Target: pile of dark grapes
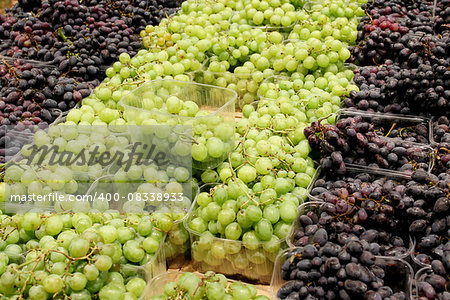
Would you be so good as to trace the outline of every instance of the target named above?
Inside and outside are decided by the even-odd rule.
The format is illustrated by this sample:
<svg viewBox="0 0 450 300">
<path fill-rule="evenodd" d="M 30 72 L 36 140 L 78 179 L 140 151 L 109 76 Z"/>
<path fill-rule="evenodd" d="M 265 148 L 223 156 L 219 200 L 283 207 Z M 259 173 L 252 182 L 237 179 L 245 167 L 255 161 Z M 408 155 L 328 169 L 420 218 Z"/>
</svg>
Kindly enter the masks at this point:
<svg viewBox="0 0 450 300">
<path fill-rule="evenodd" d="M 22 125 L 26 126 L 39 124 L 45 126 L 53 122 L 61 113 L 69 110 L 90 93 L 105 77 L 105 70 L 118 60 L 120 53 L 127 53 L 133 57 L 141 47 L 139 32 L 148 26 L 158 24 L 162 18 L 174 13 L 182 3 L 177 0 L 172 1 L 147 0 L 139 1 L 123 0 L 119 1 L 101 0 L 80 1 L 76 0 L 48 0 L 42 1 L 22 0 L 0 17 L 0 125 L 4 126 L 0 132 L 0 147 L 14 146 L 7 142 L 4 133 L 7 126 L 21 124 L 17 130 L 22 130 Z M 0 152 L 0 163 L 4 160 L 4 154 Z"/>
<path fill-rule="evenodd" d="M 324 229 L 318 229 L 314 234 L 313 238 L 316 242 L 292 250 L 287 255 L 281 271 L 281 277 L 288 281 L 279 290 L 277 296 L 281 299 L 406 299 L 407 295 L 402 284 L 403 279 L 409 275 L 401 266 L 399 261 L 395 261 L 388 264 L 376 258 L 367 242 L 350 236 L 336 242 L 331 241 Z"/>
<path fill-rule="evenodd" d="M 446 117 L 440 117 L 439 119 L 434 122 L 433 123 L 433 138 L 435 143 L 442 144 L 450 144 L 450 123 L 448 118 Z"/>
<path fill-rule="evenodd" d="M 439 27 L 444 29 L 439 36 L 434 29 L 435 23 L 432 16 L 432 1 L 382 1 L 369 1 L 365 8 L 369 15 L 363 17 L 358 27 L 358 43 L 354 48 L 354 54 L 359 63 L 364 64 L 377 64 L 397 62 L 406 65 L 410 64 L 415 65 L 422 64 L 425 60 L 434 61 L 440 58 L 445 58 L 446 38 L 448 38 L 448 28 L 443 24 Z M 438 5 L 442 8 L 445 3 Z"/>
<path fill-rule="evenodd" d="M 62 73 L 56 68 L 48 65 L 23 61 L 19 59 L 9 60 L 4 60 L 0 65 L 0 144 L 1 150 L 6 152 L 0 154 L 0 162 L 3 162 L 5 153 L 7 156 L 13 155 L 8 151 L 14 149 L 18 150 L 19 145 L 15 145 L 16 140 L 7 138 L 5 134 L 8 130 L 21 131 L 33 125 L 37 125 L 43 129 L 55 121 L 62 113 L 74 107 L 83 97 L 87 97 L 90 93 L 99 83 L 99 79 L 83 82 L 78 82 L 73 78 L 62 76 Z"/>
<path fill-rule="evenodd" d="M 449 116 L 450 112 L 450 26 L 448 0 L 437 3 L 434 19 L 432 14 L 433 6 L 432 1 L 369 1 L 365 8 L 369 14 L 362 19 L 358 27 L 358 44 L 352 48 L 352 60 L 357 62 L 361 67 L 355 70 L 355 82 L 360 88 L 360 92 L 353 92 L 345 101 L 345 106 L 353 109 L 400 114 L 413 114 L 427 116 Z"/>
<path fill-rule="evenodd" d="M 309 143 L 313 150 L 319 151 L 321 155 L 321 164 L 324 169 L 334 171 L 338 174 L 344 174 L 346 170 L 346 164 L 402 171 L 410 173 L 416 169 L 423 169 L 428 170 L 432 159 L 432 149 L 427 146 L 423 146 L 396 138 L 387 138 L 379 133 L 383 133 L 372 124 L 357 115 L 353 117 L 345 117 L 337 121 L 336 125 L 324 125 L 319 122 L 313 122 L 310 126 L 305 128 L 305 135 L 308 139 Z"/>
<path fill-rule="evenodd" d="M 282 278 L 287 281 L 279 291 L 278 296 L 282 299 L 369 299 L 405 299 L 407 291 L 407 284 L 402 284 L 412 275 L 399 266 L 401 262 L 393 259 L 388 265 L 397 269 L 385 270 L 380 256 L 407 257 L 412 250 L 409 234 L 418 241 L 413 252 L 417 254 L 415 259 L 423 264 L 432 266 L 433 270 L 439 277 L 427 275 L 418 285 L 419 295 L 425 299 L 434 299 L 437 294 L 447 297 L 446 286 L 450 280 L 441 267 L 449 268 L 450 246 L 448 239 L 450 232 L 450 175 L 444 173 L 437 176 L 420 169 L 407 176 L 394 175 L 390 176 L 381 172 L 367 172 L 362 169 L 348 169 L 346 176 L 337 176 L 329 172 L 323 172 L 324 176 L 316 181 L 311 191 L 311 198 L 320 201 L 306 204 L 304 213 L 299 216 L 291 242 L 298 248 L 288 253 L 282 268 Z"/>
<path fill-rule="evenodd" d="M 0 38 L 4 39 L 0 49 L 1 55 L 51 62 L 58 67 L 61 72 L 87 80 L 96 78 L 103 79 L 104 75 L 104 70 L 117 60 L 119 55 L 125 52 L 133 56 L 141 47 L 138 34 L 145 26 L 159 23 L 162 17 L 174 12 L 175 8 L 164 9 L 154 1 L 138 1 L 132 3 L 128 1 L 84 1 L 68 0 L 64 1 L 48 0 L 42 2 L 39 6 L 33 7 L 33 14 L 25 13 L 19 4 L 10 10 L 6 16 L 0 17 Z"/>
<path fill-rule="evenodd" d="M 353 80 L 360 90 L 351 92 L 343 102 L 348 111 L 341 114 L 335 126 L 314 121 L 304 132 L 313 150 L 320 154 L 324 177 L 314 182 L 310 198 L 321 202 L 320 210 L 311 211 L 299 218 L 292 243 L 300 248 L 289 255 L 282 272 L 283 278 L 288 281 L 279 293 L 280 298 L 293 299 L 403 299 L 408 295 L 396 293 L 395 288 L 386 294 L 382 288 L 393 288 L 401 275 L 392 281 L 377 282 L 377 275 L 371 268 L 377 263 L 366 258 L 378 255 L 404 257 L 412 250 L 410 240 L 414 240 L 413 256 L 415 263 L 432 267 L 417 283 L 417 299 L 448 299 L 450 251 L 450 171 L 449 127 L 450 107 L 450 13 L 448 0 L 437 2 L 433 12 L 433 1 L 375 0 L 369 2 L 363 7 L 368 14 L 359 21 L 357 44 L 351 48 L 352 55 L 350 61 L 358 64 Z M 349 267 L 347 241 L 360 245 L 356 255 L 350 254 L 353 266 Z M 306 249 L 315 248 L 316 254 L 304 264 L 301 260 Z M 410 115 L 425 117 L 424 122 L 401 123 L 406 119 L 413 120 Z M 390 114 L 386 122 L 378 122 L 383 119 L 382 114 Z M 330 275 L 331 270 L 339 273 L 341 277 Z M 363 274 L 375 274 L 370 280 Z M 407 291 L 404 286 L 397 291 Z"/>
<path fill-rule="evenodd" d="M 407 246 L 408 240 L 407 226 L 408 208 L 412 207 L 414 202 L 410 197 L 406 195 L 406 189 L 403 178 L 386 178 L 386 174 L 378 176 L 371 174 L 357 172 L 346 175 L 335 180 L 318 179 L 315 183 L 311 191 L 311 195 L 326 203 L 323 208 L 325 212 L 331 215 L 345 224 L 356 224 L 363 226 L 367 229 L 385 230 L 388 237 L 392 233 L 405 235 L 401 237 L 403 246 Z"/>
<path fill-rule="evenodd" d="M 13 125 L 21 122 L 25 126 L 38 124 L 42 122 L 52 123 L 62 111 L 66 111 L 74 107 L 83 97 L 87 97 L 95 86 L 99 84 L 98 80 L 81 83 L 72 78 L 63 76 L 57 68 L 26 62 L 17 59 L 10 62 L 4 61 L 0 66 L 0 107 L 1 111 L 0 120 L 1 125 Z"/>
<path fill-rule="evenodd" d="M 424 172 L 417 172 L 413 174 L 412 179 L 407 185 L 407 192 L 413 199 L 417 199 L 414 204 L 415 209 L 409 230 L 416 240 L 416 260 L 423 264 L 430 264 L 432 259 L 442 259 L 446 250 L 443 249 L 450 249 L 450 243 L 448 239 L 450 231 L 450 174 L 446 173 L 442 173 L 437 176 Z"/>
</svg>

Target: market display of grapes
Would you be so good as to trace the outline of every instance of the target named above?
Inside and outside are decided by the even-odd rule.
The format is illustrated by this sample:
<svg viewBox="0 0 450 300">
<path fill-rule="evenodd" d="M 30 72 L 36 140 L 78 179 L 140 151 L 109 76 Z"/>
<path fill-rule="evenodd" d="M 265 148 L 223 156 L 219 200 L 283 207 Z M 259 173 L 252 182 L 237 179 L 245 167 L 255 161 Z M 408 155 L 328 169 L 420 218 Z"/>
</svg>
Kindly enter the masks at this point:
<svg viewBox="0 0 450 300">
<path fill-rule="evenodd" d="M 449 145 L 450 23 L 448 1 L 365 0 L 313 1 L 262 0 L 112 1 L 96 0 L 21 0 L 0 17 L 0 172 L 0 299 L 220 299 L 421 299 L 449 299 L 450 150 Z M 52 200 L 36 201 L 33 197 L 51 196 Z M 174 268 L 187 272 L 166 272 Z M 249 283 L 271 286 L 260 288 Z"/>
</svg>

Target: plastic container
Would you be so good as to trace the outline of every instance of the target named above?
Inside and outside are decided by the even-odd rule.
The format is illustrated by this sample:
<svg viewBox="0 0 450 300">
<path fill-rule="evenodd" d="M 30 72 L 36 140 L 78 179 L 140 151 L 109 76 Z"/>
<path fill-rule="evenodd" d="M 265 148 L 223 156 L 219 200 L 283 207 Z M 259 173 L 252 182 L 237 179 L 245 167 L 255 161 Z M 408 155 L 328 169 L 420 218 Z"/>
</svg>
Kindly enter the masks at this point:
<svg viewBox="0 0 450 300">
<path fill-rule="evenodd" d="M 397 166 L 392 166 L 392 168 L 386 169 L 378 167 L 361 165 L 352 163 L 346 163 L 347 167 L 367 168 L 368 170 L 372 170 L 376 171 L 378 169 L 382 171 L 388 172 L 392 172 L 401 173 L 408 175 L 412 174 L 413 171 L 417 170 L 417 162 L 423 164 L 422 170 L 423 169 L 428 172 L 431 172 L 434 166 L 434 153 L 433 148 L 427 145 L 419 145 L 393 139 L 386 138 L 387 143 L 388 142 L 392 141 L 396 147 L 400 146 L 406 148 L 409 154 L 408 156 L 409 160 L 408 165 L 412 165 L 411 169 L 406 170 L 402 170 Z M 417 153 L 422 153 L 426 154 L 423 156 L 418 156 Z"/>
<path fill-rule="evenodd" d="M 347 172 L 345 177 L 354 177 L 360 174 L 368 174 L 370 177 L 370 181 L 374 181 L 380 179 L 390 179 L 400 184 L 405 185 L 411 178 L 410 176 L 404 173 L 400 172 L 377 169 L 373 169 L 350 166 L 347 166 Z M 319 189 L 315 190 L 315 183 L 311 183 L 312 187 L 310 188 L 309 199 L 310 202 L 305 203 L 299 207 L 298 216 L 302 215 L 310 211 L 317 213 L 321 213 L 321 205 L 325 202 Z M 407 259 L 414 251 L 415 245 L 415 240 L 409 236 L 405 236 L 401 238 L 405 241 L 405 250 L 403 253 L 393 252 L 395 257 L 403 259 Z M 296 229 L 300 227 L 298 218 L 294 223 L 289 236 L 288 241 L 289 246 L 294 247 L 293 235 Z M 326 179 L 327 172 L 322 170 L 318 178 Z"/>
<path fill-rule="evenodd" d="M 144 292 L 144 296 L 140 300 L 145 300 L 149 299 L 153 296 L 160 295 L 164 293 L 164 286 L 168 283 L 174 282 L 178 282 L 179 278 L 186 272 L 166 272 L 168 273 L 161 274 L 153 278 L 151 282 L 147 286 Z M 272 293 L 267 289 L 257 286 L 256 287 L 258 291 L 257 295 L 263 295 L 269 297 L 270 299 L 274 299 Z M 202 278 L 205 276 L 203 274 L 193 273 L 200 278 Z M 229 284 L 237 281 L 228 279 Z"/>
<path fill-rule="evenodd" d="M 252 282 L 263 284 L 269 284 L 274 261 L 279 250 L 287 247 L 286 238 L 280 239 L 278 243 L 262 242 L 247 248 L 241 240 L 231 240 L 223 238 L 214 237 L 209 241 L 205 240 L 203 235 L 189 228 L 189 223 L 194 217 L 198 205 L 195 200 L 187 217 L 184 221 L 185 228 L 189 231 L 191 240 L 191 250 L 192 266 L 196 271 L 203 272 L 210 270 L 227 275 L 232 278 L 243 279 Z M 207 191 L 217 184 L 204 184 L 199 191 Z M 308 193 L 312 183 L 318 174 L 316 169 L 314 177 L 306 191 Z M 305 200 L 298 196 L 301 204 Z"/>
<path fill-rule="evenodd" d="M 190 255 L 191 245 L 189 233 L 185 227 L 184 221 L 187 217 L 190 208 L 188 209 L 183 209 L 184 214 L 185 213 L 184 217 L 175 221 L 173 226 L 171 230 L 167 233 L 167 237 L 165 241 L 164 249 L 168 267 L 170 269 L 175 269 L 183 267 L 190 259 Z M 193 192 L 192 199 L 196 199 L 200 190 L 198 186 L 194 186 Z"/>
<path fill-rule="evenodd" d="M 175 221 L 172 228 L 167 234 L 167 238 L 164 246 L 164 250 L 168 267 L 170 269 L 181 269 L 188 262 L 190 258 L 190 254 L 191 246 L 189 233 L 184 226 L 183 219 Z"/>
<path fill-rule="evenodd" d="M 414 248 L 410 255 L 411 259 L 414 264 L 414 267 L 416 267 L 420 269 L 425 268 L 430 268 L 431 266 L 431 265 L 422 261 L 417 257 L 420 253 L 421 252 L 415 252 L 418 251 Z M 415 243 L 416 245 L 417 241 L 415 237 L 411 237 L 411 238 Z M 429 258 L 430 258 L 429 255 L 425 255 Z M 431 264 L 431 259 L 430 262 Z"/>
<path fill-rule="evenodd" d="M 183 222 L 191 206 L 192 200 L 199 194 L 199 187 L 194 183 L 192 183 L 191 199 L 187 197 L 182 203 L 172 202 L 163 202 L 149 203 L 146 208 L 138 207 L 142 210 L 147 211 L 158 211 L 171 213 L 173 218 L 176 215 L 179 219 L 175 221 L 171 229 L 167 233 L 162 249 L 169 268 L 181 268 L 190 256 L 190 246 L 189 233 L 185 228 Z M 134 208 L 132 205 L 126 205 L 127 199 L 133 192 L 137 190 L 133 183 L 125 183 L 115 182 L 114 175 L 107 175 L 95 181 L 87 193 L 91 195 L 106 193 L 115 195 L 118 194 L 122 200 L 119 202 L 112 202 L 114 207 L 105 207 L 105 209 L 111 208 L 123 211 Z M 126 187 L 130 185 L 130 190 Z"/>
<path fill-rule="evenodd" d="M 434 164 L 434 149 L 428 144 L 424 144 L 408 141 L 393 137 L 386 137 L 381 134 L 377 135 L 386 143 L 392 143 L 392 149 L 395 147 L 402 147 L 406 149 L 406 153 L 402 156 L 408 158 L 408 163 L 400 164 L 398 160 L 396 163 L 390 163 L 388 169 L 381 167 L 375 163 L 375 160 L 366 162 L 367 165 L 360 164 L 353 162 L 345 162 L 347 167 L 366 168 L 370 170 L 381 170 L 389 173 L 393 171 L 400 172 L 409 175 L 418 168 L 421 168 L 428 172 L 432 171 Z M 428 119 L 412 116 L 407 116 L 403 118 L 397 115 L 388 115 L 382 114 L 361 112 L 352 110 L 341 109 L 337 114 L 337 120 L 349 117 L 360 117 L 370 123 L 379 124 L 391 124 L 387 132 L 387 134 L 394 123 L 394 120 L 399 119 L 406 124 L 421 124 L 428 127 L 428 140 L 430 139 L 431 125 Z M 358 154 L 356 156 L 356 160 L 367 158 Z"/>
<path fill-rule="evenodd" d="M 236 108 L 242 108 L 246 104 L 250 104 L 259 98 L 257 94 L 258 89 L 261 82 L 259 78 L 253 74 L 244 74 L 229 72 L 230 71 L 222 72 L 213 72 L 206 70 L 201 70 L 193 73 L 193 81 L 204 84 L 212 85 L 216 86 L 225 87 L 234 90 L 237 94 Z"/>
<path fill-rule="evenodd" d="M 192 148 L 193 153 L 192 164 L 194 168 L 199 169 L 213 168 L 222 163 L 234 146 L 235 118 L 235 103 L 237 96 L 236 92 L 229 89 L 191 82 L 186 82 L 171 80 L 153 80 L 141 86 L 123 97 L 120 102 L 124 109 L 124 116 L 128 121 L 145 127 L 136 127 L 135 130 L 131 130 L 133 141 L 147 141 L 155 136 L 152 132 L 147 132 L 148 126 L 163 125 L 169 126 L 167 134 L 177 133 L 173 130 L 179 125 L 193 129 L 189 132 L 181 133 L 184 137 L 183 143 L 196 145 L 201 149 L 201 153 L 196 149 Z M 186 107 L 186 101 L 193 101 L 199 109 L 199 113 L 195 113 L 195 104 L 190 103 L 192 117 L 168 113 L 162 109 L 155 109 L 163 106 L 169 98 L 182 100 Z M 167 146 L 166 151 L 171 153 L 179 139 Z M 184 161 L 189 158 L 187 153 L 183 158 L 181 154 L 177 159 Z M 175 105 L 175 110 L 177 110 L 180 106 Z"/>
<path fill-rule="evenodd" d="M 264 249 L 269 242 L 261 242 L 252 249 L 248 249 L 244 246 L 242 241 L 235 241 L 214 237 L 208 249 L 199 250 L 199 245 L 201 241 L 201 234 L 193 231 L 187 226 L 187 222 L 185 222 L 185 226 L 189 231 L 191 239 L 191 256 L 192 258 L 191 265 L 194 270 L 201 272 L 205 272 L 211 270 L 235 278 L 243 279 L 247 281 L 262 284 L 266 284 L 270 282 L 271 274 L 273 270 L 275 259 L 279 249 L 287 248 L 285 240 L 281 240 L 277 246 L 277 251 L 273 252 L 268 252 Z M 212 253 L 216 253 L 215 257 Z"/>
<path fill-rule="evenodd" d="M 287 243 L 290 248 L 294 248 L 295 247 L 294 242 L 294 234 L 297 229 L 301 227 L 302 227 L 299 221 L 299 217 L 303 215 L 305 215 L 309 212 L 313 212 L 317 215 L 321 215 L 320 214 L 322 210 L 321 208 L 324 203 L 323 201 L 310 201 L 312 202 L 308 202 L 301 204 L 298 208 L 297 217 L 292 226 L 287 238 Z"/>
<path fill-rule="evenodd" d="M 289 233 L 287 238 L 287 242 L 288 246 L 292 248 L 296 247 L 295 242 L 295 232 L 302 226 L 299 221 L 299 216 L 306 215 L 310 212 L 312 212 L 319 217 L 322 212 L 322 208 L 325 203 L 322 201 L 310 201 L 303 204 L 299 206 L 297 215 L 298 215 L 297 219 L 294 222 Z M 393 257 L 407 260 L 409 256 L 413 251 L 415 244 L 414 240 L 409 237 L 407 241 L 407 244 L 403 253 L 393 252 L 396 254 L 392 256 L 385 256 L 388 257 Z"/>
<path fill-rule="evenodd" d="M 385 285 L 391 287 L 394 293 L 403 291 L 405 292 L 408 300 L 412 300 L 412 287 L 413 275 L 414 273 L 412 267 L 405 261 L 403 259 L 391 257 L 377 256 L 375 262 L 375 264 L 381 267 L 385 270 L 385 275 L 384 279 Z M 283 277 L 282 265 L 289 259 L 295 259 L 292 257 L 296 248 L 290 248 L 281 252 L 276 259 L 274 271 L 271 282 L 271 293 L 278 299 L 278 290 L 287 282 Z"/>
<path fill-rule="evenodd" d="M 251 249 L 245 247 L 243 242 L 238 240 L 230 240 L 222 238 L 214 237 L 209 241 L 205 241 L 201 234 L 190 229 L 188 224 L 194 215 L 193 213 L 198 206 L 195 200 L 191 210 L 184 222 L 185 228 L 189 231 L 191 240 L 191 265 L 194 270 L 201 272 L 213 271 L 217 273 L 221 273 L 231 278 L 242 279 L 252 283 L 267 284 L 270 282 L 275 260 L 279 250 L 287 247 L 286 239 L 280 239 L 279 243 L 275 244 L 267 242 L 260 242 L 256 245 L 252 245 Z M 270 245 L 271 252 L 266 251 Z"/>
<path fill-rule="evenodd" d="M 420 243 L 416 238 L 412 236 L 411 239 L 414 240 L 416 246 L 411 253 L 411 257 L 413 264 L 414 262 L 415 267 L 422 268 L 430 267 L 432 261 L 437 259 L 440 260 L 442 259 L 442 245 L 444 247 L 447 236 L 444 234 L 438 233 L 442 240 L 441 244 L 436 247 L 429 249 L 425 252 L 419 248 Z"/>
<path fill-rule="evenodd" d="M 450 146 L 450 142 L 449 142 L 444 141 L 449 139 L 447 137 L 449 134 L 449 130 L 445 129 L 444 131 L 444 135 L 439 137 L 436 132 L 440 129 L 439 126 L 439 119 L 435 117 L 433 117 L 431 121 L 431 129 L 432 127 L 431 134 L 431 145 L 434 147 L 442 147 L 449 148 Z"/>
<path fill-rule="evenodd" d="M 165 254 L 164 247 L 167 237 L 165 233 L 158 248 L 156 252 L 147 263 L 142 266 L 145 271 L 146 275 L 146 278 L 147 282 L 149 281 L 156 276 L 163 273 L 167 271 L 167 267 Z"/>
<path fill-rule="evenodd" d="M 380 113 L 376 113 L 353 110 L 348 110 L 344 109 L 340 111 L 340 117 L 350 117 L 361 116 L 366 121 L 370 122 L 374 127 L 378 135 L 390 138 L 397 138 L 412 144 L 420 144 L 431 145 L 433 140 L 432 125 L 431 120 L 426 118 L 410 115 L 401 115 L 403 116 Z M 414 131 L 419 129 L 419 126 L 422 131 L 426 129 L 426 134 L 421 136 L 420 140 L 415 138 L 411 138 L 403 139 L 401 135 L 403 131 Z"/>
<path fill-rule="evenodd" d="M 410 175 L 402 172 L 397 171 L 393 171 L 381 169 L 374 169 L 361 166 L 347 165 L 346 163 L 347 171 L 345 175 L 347 177 L 356 176 L 359 174 L 367 173 L 374 180 L 382 178 L 388 178 L 394 180 L 405 185 L 407 181 L 411 179 Z M 312 183 L 310 188 L 309 199 L 313 201 L 323 202 L 323 200 L 320 195 L 321 194 L 314 191 L 315 183 Z M 316 179 L 326 179 L 327 171 L 320 168 L 320 171 Z"/>
</svg>

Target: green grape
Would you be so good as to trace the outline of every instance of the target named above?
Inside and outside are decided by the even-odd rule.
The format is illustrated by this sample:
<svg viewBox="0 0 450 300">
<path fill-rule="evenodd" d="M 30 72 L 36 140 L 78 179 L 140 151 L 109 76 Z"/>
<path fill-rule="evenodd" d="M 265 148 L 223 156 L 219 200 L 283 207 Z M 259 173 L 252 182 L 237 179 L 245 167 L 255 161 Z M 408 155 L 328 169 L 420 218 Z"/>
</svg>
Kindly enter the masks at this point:
<svg viewBox="0 0 450 300">
<path fill-rule="evenodd" d="M 226 226 L 231 223 L 235 220 L 236 215 L 234 210 L 227 208 L 225 208 L 221 210 L 218 215 L 218 221 L 224 226 Z"/>
<path fill-rule="evenodd" d="M 127 291 L 132 293 L 133 294 L 137 297 L 140 297 L 144 291 L 146 284 L 146 282 L 141 278 L 132 278 L 126 285 L 126 289 Z"/>
<path fill-rule="evenodd" d="M 64 283 L 60 276 L 55 274 L 49 274 L 43 281 L 43 286 L 46 292 L 49 293 L 54 294 L 59 292 L 63 289 Z"/>
<path fill-rule="evenodd" d="M 48 294 L 44 287 L 41 285 L 36 285 L 31 287 L 28 293 L 31 300 L 35 300 L 46 299 L 48 296 Z"/>
<path fill-rule="evenodd" d="M 220 205 L 222 205 L 228 198 L 228 194 L 226 189 L 222 187 L 218 187 L 214 192 L 212 196 L 212 200 L 216 203 Z"/>
<path fill-rule="evenodd" d="M 272 224 L 269 220 L 263 219 L 261 219 L 255 226 L 255 233 L 260 240 L 265 241 L 269 241 L 272 236 L 273 231 Z"/>
<path fill-rule="evenodd" d="M 86 265 L 83 270 L 83 273 L 88 280 L 91 281 L 96 280 L 99 275 L 99 271 L 95 265 Z"/>
<path fill-rule="evenodd" d="M 74 291 L 80 291 L 84 289 L 87 283 L 87 279 L 85 275 L 81 273 L 77 272 L 76 272 L 70 277 L 69 282 L 70 288 Z"/>
<path fill-rule="evenodd" d="M 245 210 L 245 216 L 252 222 L 258 222 L 262 217 L 262 213 L 261 209 L 257 206 L 253 205 L 249 205 Z"/>
<path fill-rule="evenodd" d="M 77 237 L 77 238 L 72 239 L 70 243 L 69 250 L 69 254 L 73 257 L 77 258 L 82 257 L 88 254 L 89 248 L 89 242 L 83 239 Z"/>
<path fill-rule="evenodd" d="M 56 215 L 48 218 L 45 223 L 45 229 L 48 234 L 54 236 L 60 233 L 63 228 L 64 225 L 62 220 L 61 219 L 58 215 Z"/>
<path fill-rule="evenodd" d="M 253 181 L 256 179 L 257 175 L 257 170 L 253 167 L 249 165 L 243 165 L 238 171 L 238 178 L 244 182 L 244 183 L 248 183 Z"/>
</svg>

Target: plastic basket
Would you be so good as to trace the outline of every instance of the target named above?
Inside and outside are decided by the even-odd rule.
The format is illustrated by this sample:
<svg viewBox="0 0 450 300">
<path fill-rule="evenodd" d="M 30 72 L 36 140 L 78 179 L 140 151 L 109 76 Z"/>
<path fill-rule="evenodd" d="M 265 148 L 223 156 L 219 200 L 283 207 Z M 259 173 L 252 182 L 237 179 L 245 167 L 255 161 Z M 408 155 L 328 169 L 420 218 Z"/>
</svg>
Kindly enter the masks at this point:
<svg viewBox="0 0 450 300">
<path fill-rule="evenodd" d="M 384 283 L 388 286 L 395 292 L 405 292 L 408 300 L 412 300 L 412 282 L 414 272 L 411 266 L 407 262 L 402 259 L 390 257 L 376 256 L 375 264 L 383 268 L 385 272 Z M 274 271 L 271 282 L 271 293 L 278 299 L 277 295 L 279 290 L 287 281 L 283 276 L 283 266 L 294 254 L 297 248 L 289 248 L 280 253 L 276 259 Z"/>
<path fill-rule="evenodd" d="M 234 107 L 237 93 L 229 89 L 191 82 L 186 82 L 171 80 L 154 80 L 144 84 L 123 97 L 120 102 L 124 109 L 124 116 L 129 122 L 133 122 L 139 126 L 145 126 L 150 124 L 172 126 L 180 125 L 192 128 L 192 133 L 186 135 L 185 143 L 202 144 L 205 148 L 212 139 L 221 145 L 220 151 L 208 152 L 208 156 L 192 159 L 193 167 L 197 169 L 203 169 L 214 168 L 224 160 L 234 145 L 235 111 Z M 150 104 L 153 100 L 165 103 L 172 95 L 183 101 L 193 101 L 204 115 L 200 116 L 197 112 L 193 117 L 172 114 L 162 109 L 158 109 Z M 134 130 L 130 130 L 134 142 L 150 140 L 154 133 L 147 133 L 145 128 L 138 127 Z M 214 132 L 225 132 L 220 140 L 214 136 Z M 213 133 L 213 137 L 204 138 L 202 134 L 208 132 Z M 206 146 L 197 140 L 202 137 L 206 140 Z M 170 151 L 174 145 L 169 145 L 166 150 Z M 147 120 L 154 120 L 154 123 L 146 123 Z"/>
</svg>

